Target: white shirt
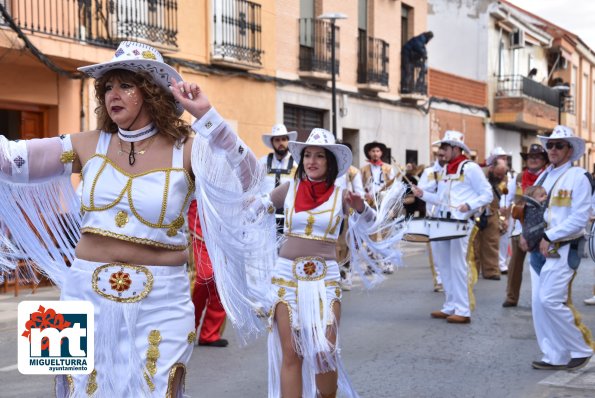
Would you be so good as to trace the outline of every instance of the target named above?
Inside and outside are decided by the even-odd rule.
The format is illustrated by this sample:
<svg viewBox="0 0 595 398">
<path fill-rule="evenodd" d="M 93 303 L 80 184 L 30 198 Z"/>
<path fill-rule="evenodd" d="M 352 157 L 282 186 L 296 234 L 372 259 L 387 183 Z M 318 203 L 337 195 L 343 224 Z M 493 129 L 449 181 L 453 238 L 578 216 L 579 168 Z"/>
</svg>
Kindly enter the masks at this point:
<svg viewBox="0 0 595 398">
<path fill-rule="evenodd" d="M 351 180 L 348 177 L 349 171 L 336 179 L 335 184 L 345 190 L 347 190 L 357 194 L 363 197 L 365 193 L 362 180 L 361 173 L 357 168 L 357 172 Z"/>
<path fill-rule="evenodd" d="M 441 179 L 444 171 L 444 167 L 439 164 L 437 159 L 434 164 L 424 169 L 422 174 L 419 179 L 418 186 L 422 190 L 436 193 L 438 188 L 438 183 Z M 434 218 L 438 206 L 432 205 L 426 207 L 426 215 Z"/>
<path fill-rule="evenodd" d="M 445 171 L 438 185 L 438 190 L 436 193 L 424 190 L 422 199 L 428 203 L 436 205 L 440 217 L 447 217 L 447 213 L 451 212 L 451 218 L 462 220 L 466 220 L 483 206 L 490 204 L 493 198 L 492 188 L 482 170 L 476 163 L 470 161 L 466 161 L 461 163 L 456 173 L 447 175 Z M 456 209 L 463 204 L 467 204 L 471 209 L 467 212 L 461 212 Z"/>
<path fill-rule="evenodd" d="M 585 175 L 585 170 L 579 167 L 572 167 L 571 161 L 556 168 L 551 164 L 544 172 L 545 177 L 540 176 L 534 185 L 538 184 L 543 180 L 541 184 L 549 194 L 551 192 L 549 204 L 544 215 L 545 220 L 547 224 L 545 232 L 549 240 L 554 241 L 566 240 L 577 237 L 583 234 L 591 213 L 592 199 L 591 186 L 588 179 Z"/>
<path fill-rule="evenodd" d="M 271 169 L 279 169 L 286 170 L 288 166 L 291 155 L 289 151 L 284 158 L 279 161 L 274 153 L 273 155 L 271 165 Z M 275 173 L 268 173 L 267 169 L 267 174 L 263 182 L 262 193 L 270 193 L 275 187 L 275 180 L 276 176 Z M 284 173 L 280 174 L 280 185 L 294 178 L 295 170 L 297 168 L 297 164 L 294 162 L 292 167 L 294 170 L 288 174 Z M 269 155 L 265 155 L 258 161 L 266 168 Z"/>
<path fill-rule="evenodd" d="M 385 181 L 382 172 L 382 166 L 378 166 L 371 163 L 367 163 L 371 166 L 372 181 L 364 182 L 367 189 L 367 192 L 374 195 L 383 189 L 388 181 Z M 396 175 L 394 168 L 391 165 L 390 171 L 388 174 L 388 180 L 394 179 Z"/>
</svg>

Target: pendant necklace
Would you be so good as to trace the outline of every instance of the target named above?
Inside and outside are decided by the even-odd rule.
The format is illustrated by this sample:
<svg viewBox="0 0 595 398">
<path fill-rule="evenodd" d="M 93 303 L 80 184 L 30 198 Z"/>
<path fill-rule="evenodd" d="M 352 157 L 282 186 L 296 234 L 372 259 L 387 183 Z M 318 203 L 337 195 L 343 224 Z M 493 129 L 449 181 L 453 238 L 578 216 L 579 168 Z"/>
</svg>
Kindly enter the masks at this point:
<svg viewBox="0 0 595 398">
<path fill-rule="evenodd" d="M 118 136 L 120 140 L 120 151 L 118 151 L 118 155 L 121 155 L 126 152 L 129 156 L 129 163 L 131 166 L 136 162 L 135 156 L 136 154 L 143 155 L 149 148 L 153 142 L 154 138 L 158 131 L 152 123 L 138 130 L 124 130 L 120 128 L 118 130 Z M 137 151 L 133 148 L 135 143 L 147 139 L 152 139 L 143 150 Z M 124 150 L 122 145 L 122 141 L 130 142 L 131 146 L 129 151 Z"/>
</svg>

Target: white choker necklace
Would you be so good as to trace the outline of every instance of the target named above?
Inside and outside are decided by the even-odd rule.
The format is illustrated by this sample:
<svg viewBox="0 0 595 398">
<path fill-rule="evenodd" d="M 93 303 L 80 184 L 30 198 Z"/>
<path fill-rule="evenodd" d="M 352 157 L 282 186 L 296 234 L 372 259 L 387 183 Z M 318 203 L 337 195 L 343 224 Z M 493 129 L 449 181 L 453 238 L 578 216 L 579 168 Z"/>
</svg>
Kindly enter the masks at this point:
<svg viewBox="0 0 595 398">
<path fill-rule="evenodd" d="M 123 141 L 130 142 L 137 142 L 151 137 L 158 133 L 157 127 L 152 123 L 138 130 L 124 130 L 118 127 L 118 135 Z"/>
</svg>

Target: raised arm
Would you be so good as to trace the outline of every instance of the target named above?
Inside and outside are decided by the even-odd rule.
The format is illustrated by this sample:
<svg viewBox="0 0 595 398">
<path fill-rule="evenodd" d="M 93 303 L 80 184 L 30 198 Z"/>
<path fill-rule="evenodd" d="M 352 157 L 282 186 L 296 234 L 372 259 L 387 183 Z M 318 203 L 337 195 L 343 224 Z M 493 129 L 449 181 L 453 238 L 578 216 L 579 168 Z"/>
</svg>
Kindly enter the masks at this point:
<svg viewBox="0 0 595 398">
<path fill-rule="evenodd" d="M 40 139 L 9 141 L 4 136 L 0 136 L 0 180 L 15 183 L 25 183 L 45 181 L 63 175 L 70 175 L 72 171 L 72 164 L 75 159 L 75 155 L 69 134 L 64 136 Z"/>
<path fill-rule="evenodd" d="M 244 190 L 249 189 L 253 184 L 253 180 L 259 173 L 258 171 L 261 167 L 253 153 L 211 105 L 208 99 L 196 84 L 182 81 L 178 82 L 172 79 L 171 90 L 176 100 L 197 119 L 191 127 L 202 137 L 208 140 L 210 146 L 216 150 L 224 151 L 231 166 L 237 172 Z"/>
</svg>

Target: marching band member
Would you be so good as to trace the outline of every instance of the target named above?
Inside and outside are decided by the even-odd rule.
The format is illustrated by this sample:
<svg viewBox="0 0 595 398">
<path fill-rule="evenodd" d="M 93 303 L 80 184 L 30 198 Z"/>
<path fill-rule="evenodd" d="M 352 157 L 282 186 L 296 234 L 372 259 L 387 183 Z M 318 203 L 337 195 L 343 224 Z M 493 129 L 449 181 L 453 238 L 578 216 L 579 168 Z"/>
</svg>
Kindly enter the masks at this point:
<svg viewBox="0 0 595 398">
<path fill-rule="evenodd" d="M 526 188 L 533 185 L 548 163 L 548 158 L 546 150 L 539 144 L 532 144 L 527 153 L 521 153 L 522 158 L 526 161 L 526 167 L 516 178 L 513 182 L 515 183 L 514 189 L 510 188 L 506 201 L 515 204 L 519 202 Z M 506 298 L 502 305 L 505 308 L 516 307 L 519 299 L 524 264 L 526 252 L 522 250 L 519 245 L 520 235 L 522 231 L 522 227 L 520 221 L 515 219 L 513 229 L 511 233 L 511 257 L 508 266 L 508 273 L 506 294 Z"/>
<path fill-rule="evenodd" d="M 532 313 L 537 340 L 543 355 L 542 360 L 532 362 L 532 367 L 536 369 L 557 370 L 561 369 L 572 370 L 581 368 L 587 364 L 593 354 L 593 344 L 590 331 L 581 321 L 580 316 L 572 304 L 572 299 L 569 295 L 574 278 L 582 257 L 581 243 L 584 239 L 585 229 L 590 216 L 592 191 L 591 182 L 583 168 L 573 166 L 573 162 L 581 158 L 585 151 L 585 142 L 581 137 L 576 137 L 571 128 L 564 126 L 556 126 L 550 136 L 537 136 L 546 148 L 550 164 L 534 185 L 542 185 L 548 193 L 544 218 L 546 224 L 545 233 L 539 245 L 539 251 L 545 258 L 545 263 L 536 261 L 536 256 L 531 257 L 532 303 Z M 521 237 L 520 247 L 527 251 L 527 242 Z"/>
<path fill-rule="evenodd" d="M 464 137 L 462 133 L 455 131 L 446 131 L 443 139 L 432 144 L 444 149 L 446 165 L 444 174 L 438 185 L 438 189 L 436 193 L 424 190 L 414 186 L 412 189 L 415 195 L 426 201 L 429 206 L 436 205 L 441 217 L 453 219 L 467 224 L 471 231 L 470 217 L 480 208 L 489 204 L 493 197 L 491 188 L 480 167 L 465 156 L 462 151 L 469 153 L 469 149 L 463 142 Z M 469 323 L 472 310 L 474 306 L 473 287 L 476 277 L 474 266 L 467 261 L 469 240 L 473 240 L 468 233 L 465 237 L 437 242 L 440 247 L 440 251 L 446 260 L 441 265 L 441 272 L 445 294 L 445 301 L 441 310 L 430 313 L 433 318 L 445 319 L 450 323 Z"/>
<path fill-rule="evenodd" d="M 446 163 L 445 158 L 444 149 L 438 148 L 436 152 L 436 159 L 433 165 L 424 169 L 419 181 L 418 187 L 423 190 L 435 193 L 438 191 L 438 184 L 441 179 L 444 171 L 444 167 Z M 430 247 L 429 253 L 430 263 L 430 268 L 432 273 L 434 290 L 436 292 L 442 292 L 443 288 L 442 279 L 440 275 L 440 268 L 439 264 L 446 258 L 440 253 L 440 246 L 436 242 L 432 241 L 428 243 Z M 437 210 L 437 206 L 433 205 L 426 205 L 426 217 L 438 217 Z"/>
<path fill-rule="evenodd" d="M 271 134 L 262 134 L 262 140 L 265 145 L 274 151 L 264 156 L 260 159 L 260 163 L 266 168 L 266 176 L 262 188 L 262 193 L 268 193 L 278 186 L 288 181 L 294 177 L 295 171 L 297 166 L 288 149 L 288 142 L 297 140 L 297 131 L 288 132 L 286 126 L 282 124 L 277 124 L 272 127 Z M 276 215 L 276 220 L 279 233 L 283 231 L 283 224 L 284 216 L 281 209 Z"/>
</svg>

